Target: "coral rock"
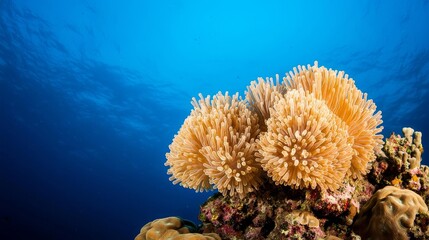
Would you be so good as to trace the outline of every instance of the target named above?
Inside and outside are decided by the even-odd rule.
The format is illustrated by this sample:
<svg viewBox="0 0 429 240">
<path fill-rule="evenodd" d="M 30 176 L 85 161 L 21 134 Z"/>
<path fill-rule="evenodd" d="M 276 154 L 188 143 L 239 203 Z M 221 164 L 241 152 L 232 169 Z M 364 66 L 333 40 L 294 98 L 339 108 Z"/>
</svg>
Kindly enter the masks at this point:
<svg viewBox="0 0 429 240">
<path fill-rule="evenodd" d="M 307 197 L 310 201 L 310 205 L 313 210 L 319 213 L 319 215 L 326 217 L 336 217 L 342 214 L 347 211 L 350 205 L 350 201 L 352 200 L 353 194 L 355 192 L 355 188 L 348 184 L 343 185 L 338 191 L 329 191 L 321 193 L 313 192 L 307 192 Z"/>
<path fill-rule="evenodd" d="M 320 195 L 316 190 L 297 190 L 289 187 L 266 184 L 256 193 L 249 194 L 243 199 L 217 194 L 210 198 L 201 206 L 199 219 L 203 222 L 202 232 L 215 232 L 225 239 L 246 239 L 250 240 L 271 239 L 319 239 L 328 234 L 332 238 L 336 236 L 343 238 L 348 238 L 352 235 L 349 222 L 360 208 L 370 197 L 374 188 L 368 181 L 360 181 L 353 187 L 347 184 L 340 188 L 340 192 L 332 193 L 324 199 L 325 204 L 319 201 Z M 341 210 L 332 210 L 339 206 Z M 328 201 L 332 209 L 328 209 Z"/>
<path fill-rule="evenodd" d="M 325 237 L 325 233 L 319 226 L 320 223 L 318 219 L 308 211 L 295 210 L 288 214 L 276 214 L 275 227 L 272 232 L 268 235 L 268 239 L 277 239 L 281 240 L 292 239 L 299 239 L 312 240 L 321 239 Z"/>
</svg>

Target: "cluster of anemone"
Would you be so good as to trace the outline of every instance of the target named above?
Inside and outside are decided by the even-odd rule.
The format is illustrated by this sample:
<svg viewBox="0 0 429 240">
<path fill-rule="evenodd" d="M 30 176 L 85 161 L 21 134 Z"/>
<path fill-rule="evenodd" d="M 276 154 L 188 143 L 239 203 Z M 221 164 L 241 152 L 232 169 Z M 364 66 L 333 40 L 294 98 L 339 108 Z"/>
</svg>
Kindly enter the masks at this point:
<svg viewBox="0 0 429 240">
<path fill-rule="evenodd" d="M 314 66 L 299 67 L 286 74 L 281 83 L 277 74 L 275 83 L 272 78 L 254 80 L 247 88 L 245 100 L 239 98 L 238 93 L 232 96 L 220 93 L 212 97 L 208 96 L 192 100 L 193 109 L 174 138 L 170 148 L 165 165 L 169 167 L 170 180 L 185 187 L 201 191 L 215 188 L 224 195 L 244 197 L 248 193 L 257 190 L 267 175 L 274 183 L 301 189 L 306 188 L 319 189 L 323 191 L 338 189 L 346 178 L 355 179 L 367 174 L 368 165 L 376 158 L 374 152 L 381 148 L 382 143 L 381 111 L 376 112 L 376 105 L 356 87 L 353 80 L 344 73 L 320 67 L 315 62 Z"/>
</svg>

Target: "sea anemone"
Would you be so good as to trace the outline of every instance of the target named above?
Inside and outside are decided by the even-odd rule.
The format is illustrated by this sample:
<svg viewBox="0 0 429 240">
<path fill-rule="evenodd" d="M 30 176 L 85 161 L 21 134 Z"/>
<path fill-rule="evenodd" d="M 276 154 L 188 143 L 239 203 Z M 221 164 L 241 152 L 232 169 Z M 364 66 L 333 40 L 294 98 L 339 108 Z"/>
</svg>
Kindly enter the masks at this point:
<svg viewBox="0 0 429 240">
<path fill-rule="evenodd" d="M 301 89 L 297 90 L 289 90 L 284 96 L 276 101 L 270 112 L 271 117 L 267 121 L 267 132 L 261 133 L 259 143 L 259 152 L 257 160 L 261 163 L 262 167 L 276 184 L 288 185 L 294 188 L 318 188 L 325 190 L 329 189 L 334 190 L 339 187 L 350 165 L 352 150 L 348 143 L 347 125 L 329 109 L 323 101 L 318 99 L 313 95 Z"/>
<path fill-rule="evenodd" d="M 210 100 L 210 96 L 204 98 L 200 94 L 200 100 L 192 99 L 194 108 L 175 137 L 170 147 L 170 153 L 166 153 L 167 161 L 165 165 L 170 167 L 168 173 L 172 175 L 169 179 L 176 183 L 180 183 L 182 186 L 195 189 L 199 191 L 210 189 L 212 185 L 225 195 L 238 195 L 243 198 L 246 193 L 256 190 L 261 183 L 261 169 L 255 158 L 256 145 L 255 140 L 259 132 L 258 117 L 247 108 L 246 103 L 238 98 L 238 94 L 231 96 L 219 93 Z"/>
<path fill-rule="evenodd" d="M 266 81 L 260 76 L 257 81 L 252 81 L 247 88 L 246 95 L 246 99 L 249 104 L 249 108 L 258 115 L 260 128 L 262 132 L 266 131 L 266 120 L 268 120 L 270 116 L 270 109 L 274 104 L 277 98 L 285 93 L 286 90 L 284 85 L 279 83 L 279 75 L 276 75 L 276 82 L 273 81 L 273 78 L 266 78 Z"/>
<path fill-rule="evenodd" d="M 369 163 L 376 159 L 374 152 L 381 149 L 383 142 L 381 132 L 383 128 L 379 125 L 382 123 L 380 111 L 376 112 L 376 106 L 373 101 L 367 99 L 367 93 L 363 94 L 355 85 L 353 80 L 346 74 L 342 71 L 336 71 L 323 67 L 319 67 L 316 61 L 314 66 L 299 66 L 284 77 L 284 84 L 287 86 L 288 90 L 302 88 L 306 91 L 312 92 L 316 98 L 324 101 L 331 111 L 345 122 L 348 127 L 348 134 L 352 137 L 351 141 L 353 152 L 349 174 L 354 178 L 359 178 L 367 173 Z"/>
<path fill-rule="evenodd" d="M 185 120 L 181 128 L 178 133 L 174 138 L 172 144 L 169 146 L 170 152 L 166 154 L 167 161 L 165 165 L 170 167 L 167 173 L 171 175 L 169 179 L 171 181 L 175 184 L 180 183 L 180 185 L 186 188 L 190 188 L 200 192 L 211 189 L 211 185 L 208 177 L 204 172 L 205 168 L 204 166 L 207 162 L 207 160 L 200 151 L 203 146 L 207 145 L 207 141 L 206 137 L 208 128 L 211 128 L 210 122 L 205 119 L 200 109 L 194 109 L 191 113 Z"/>
</svg>

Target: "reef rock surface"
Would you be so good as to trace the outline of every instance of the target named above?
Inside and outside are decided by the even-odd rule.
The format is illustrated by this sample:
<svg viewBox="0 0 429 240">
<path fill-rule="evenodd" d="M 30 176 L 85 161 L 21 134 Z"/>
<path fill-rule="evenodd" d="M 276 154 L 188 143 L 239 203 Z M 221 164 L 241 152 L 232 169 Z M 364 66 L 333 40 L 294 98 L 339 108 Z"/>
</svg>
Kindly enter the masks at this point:
<svg viewBox="0 0 429 240">
<path fill-rule="evenodd" d="M 210 198 L 201 206 L 199 218 L 201 221 L 200 232 L 205 233 L 215 232 L 223 239 L 247 239 L 251 240 L 272 239 L 375 239 L 383 228 L 383 224 L 395 223 L 390 231 L 393 233 L 389 239 L 429 239 L 429 215 L 427 206 L 429 201 L 429 167 L 420 164 L 423 151 L 421 140 L 421 133 L 415 132 L 409 128 L 403 128 L 404 136 L 392 134 L 386 141 L 382 150 L 376 153 L 377 158 L 370 166 L 369 173 L 361 179 L 357 180 L 347 179 L 338 190 L 325 192 L 309 189 L 295 189 L 285 186 L 278 186 L 267 180 L 258 192 L 248 193 L 244 199 L 216 194 Z"/>
</svg>

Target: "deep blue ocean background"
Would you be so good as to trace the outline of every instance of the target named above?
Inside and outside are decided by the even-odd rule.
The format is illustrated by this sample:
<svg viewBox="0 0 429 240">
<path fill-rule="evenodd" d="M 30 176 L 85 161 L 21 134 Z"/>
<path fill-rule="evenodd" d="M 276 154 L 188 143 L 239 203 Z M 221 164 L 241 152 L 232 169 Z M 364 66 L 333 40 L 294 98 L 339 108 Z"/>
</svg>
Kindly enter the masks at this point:
<svg viewBox="0 0 429 240">
<path fill-rule="evenodd" d="M 164 164 L 168 146 L 191 109 L 190 99 L 199 93 L 212 95 L 220 91 L 239 92 L 243 96 L 247 84 L 259 76 L 281 75 L 300 64 L 311 64 L 316 60 L 326 67 L 346 71 L 356 82 L 357 87 L 369 94 L 383 114 L 384 136 L 408 126 L 423 132 L 423 145 L 429 148 L 429 0 L 403 1 L 225 1 L 59 0 L 0 0 L 0 239 L 66 239 L 133 239 L 143 225 L 154 219 L 174 215 L 197 221 L 199 206 L 214 192 L 200 193 L 174 185 L 169 181 Z M 429 162 L 423 153 L 424 164 Z"/>
</svg>

